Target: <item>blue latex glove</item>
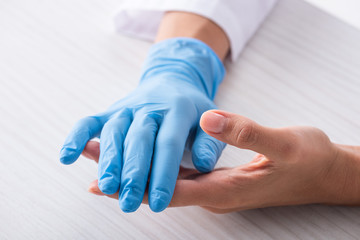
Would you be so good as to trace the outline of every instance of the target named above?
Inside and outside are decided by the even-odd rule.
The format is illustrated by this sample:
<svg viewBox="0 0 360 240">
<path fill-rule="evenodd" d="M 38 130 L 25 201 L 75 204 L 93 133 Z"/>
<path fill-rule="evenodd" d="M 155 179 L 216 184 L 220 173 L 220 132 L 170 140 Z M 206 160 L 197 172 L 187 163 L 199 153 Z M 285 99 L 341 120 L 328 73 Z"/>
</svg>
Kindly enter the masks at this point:
<svg viewBox="0 0 360 240">
<path fill-rule="evenodd" d="M 200 41 L 188 38 L 173 38 L 154 44 L 151 48 L 145 64 L 139 86 L 129 95 L 115 103 L 105 112 L 82 119 L 76 124 L 67 138 L 61 150 L 60 157 L 61 162 L 65 164 L 71 164 L 77 159 L 90 139 L 100 136 L 100 155 L 98 169 L 98 180 L 100 190 L 106 194 L 112 194 L 119 191 L 119 201 L 121 209 L 125 212 L 135 211 L 140 205 L 149 179 L 149 204 L 151 209 L 156 212 L 164 210 L 168 205 L 172 197 L 183 153 L 186 146 L 191 148 L 193 164 L 200 172 L 207 172 L 213 169 L 225 145 L 221 142 L 203 132 L 199 126 L 199 120 L 203 112 L 215 108 L 213 101 L 218 86 L 224 77 L 225 71 L 222 63 L 213 51 L 207 45 Z"/>
</svg>

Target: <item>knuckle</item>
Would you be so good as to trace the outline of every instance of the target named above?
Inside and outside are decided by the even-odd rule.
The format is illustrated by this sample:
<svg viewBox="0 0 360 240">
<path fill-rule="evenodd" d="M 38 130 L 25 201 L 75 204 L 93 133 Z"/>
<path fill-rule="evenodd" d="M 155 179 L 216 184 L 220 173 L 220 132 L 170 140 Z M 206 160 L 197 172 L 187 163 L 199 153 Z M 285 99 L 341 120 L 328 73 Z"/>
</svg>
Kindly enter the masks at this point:
<svg viewBox="0 0 360 240">
<path fill-rule="evenodd" d="M 287 132 L 287 141 L 283 142 L 279 147 L 279 152 L 280 152 L 285 156 L 294 156 L 299 155 L 299 157 L 304 157 L 302 151 L 310 141 L 307 141 L 303 138 L 305 137 L 303 129 L 299 128 L 300 129 L 294 128 Z"/>
<path fill-rule="evenodd" d="M 161 110 L 157 111 L 152 111 L 148 112 L 143 115 L 143 122 L 145 122 L 155 124 L 159 124 L 160 120 L 164 117 L 164 112 Z"/>
<path fill-rule="evenodd" d="M 128 181 L 130 182 L 126 185 L 125 186 L 123 191 L 126 190 L 130 191 L 131 193 L 132 194 L 136 196 L 140 196 L 144 193 L 143 192 L 144 189 L 139 182 L 135 181 Z"/>
<path fill-rule="evenodd" d="M 283 143 L 279 148 L 279 152 L 283 154 L 281 155 L 287 156 L 292 155 L 296 155 L 296 154 L 301 152 L 301 146 L 299 141 L 295 138 L 294 141 L 288 142 Z"/>
<path fill-rule="evenodd" d="M 108 120 L 104 126 L 105 127 L 116 127 L 118 125 L 119 119 L 117 118 L 112 118 Z"/>
<path fill-rule="evenodd" d="M 129 171 L 136 174 L 143 173 L 144 169 L 141 168 L 138 163 L 140 162 L 138 161 L 145 158 L 145 154 L 136 152 L 130 152 L 129 153 L 128 148 L 125 147 L 124 156 L 124 165 L 127 165 L 125 166 L 124 167 L 124 173 L 128 173 L 125 171 Z M 126 168 L 130 166 L 132 167 L 128 169 Z"/>
<path fill-rule="evenodd" d="M 113 131 L 117 131 L 121 125 L 120 126 L 120 122 L 118 118 L 111 118 L 113 119 L 109 119 L 104 125 L 104 129 L 108 129 Z"/>
<path fill-rule="evenodd" d="M 145 114 L 142 118 L 141 121 L 142 126 L 148 130 L 152 130 L 149 132 L 152 132 L 157 131 L 160 120 L 163 117 L 162 114 L 155 112 Z M 143 129 L 139 131 L 142 132 L 143 132 Z M 147 130 L 146 132 L 148 132 Z"/>
<path fill-rule="evenodd" d="M 330 142 L 330 140 L 326 133 L 320 129 L 315 127 L 307 127 L 307 130 L 309 134 L 307 135 L 312 136 L 317 136 L 321 142 L 328 143 Z"/>
<path fill-rule="evenodd" d="M 236 123 L 235 128 L 238 131 L 234 131 L 234 135 L 233 137 L 236 143 L 241 146 L 245 147 L 249 147 L 255 144 L 258 138 L 258 133 L 256 132 L 255 123 L 251 121 L 243 121 L 239 123 Z"/>
<path fill-rule="evenodd" d="M 299 136 L 296 135 L 298 134 L 291 133 L 289 134 L 289 138 L 288 140 L 281 143 L 278 147 L 278 152 L 282 154 L 283 156 L 287 156 L 296 154 L 302 147 L 301 140 L 300 142 Z"/>
<path fill-rule="evenodd" d="M 91 135 L 91 133 L 94 129 L 93 128 L 101 125 L 101 120 L 99 117 L 95 116 L 88 116 L 81 119 L 76 122 L 73 128 L 73 134 L 77 135 L 82 134 Z"/>
<path fill-rule="evenodd" d="M 125 139 L 126 134 L 127 132 L 127 128 L 124 128 L 124 127 L 122 123 L 124 123 L 117 118 L 114 118 L 110 119 L 105 123 L 103 128 L 102 131 L 102 135 L 105 134 L 104 136 L 109 137 L 111 137 L 118 140 L 121 139 L 121 140 Z"/>
<path fill-rule="evenodd" d="M 85 117 L 79 120 L 76 124 L 78 126 L 84 126 L 84 127 L 95 124 L 100 123 L 100 121 L 99 117 L 95 116 L 89 116 Z"/>
</svg>

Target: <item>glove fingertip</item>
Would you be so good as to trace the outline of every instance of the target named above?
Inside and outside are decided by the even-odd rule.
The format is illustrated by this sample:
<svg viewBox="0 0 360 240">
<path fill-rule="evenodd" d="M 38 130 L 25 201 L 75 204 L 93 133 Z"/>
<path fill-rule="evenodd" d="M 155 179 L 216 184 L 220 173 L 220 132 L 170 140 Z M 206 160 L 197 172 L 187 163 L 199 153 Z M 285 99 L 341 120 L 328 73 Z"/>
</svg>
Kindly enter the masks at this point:
<svg viewBox="0 0 360 240">
<path fill-rule="evenodd" d="M 139 207 L 141 203 L 138 199 L 132 196 L 131 197 L 127 197 L 126 199 L 120 197 L 119 201 L 119 205 L 122 211 L 126 213 L 128 213 L 135 212 Z"/>
<path fill-rule="evenodd" d="M 149 206 L 152 211 L 157 213 L 163 211 L 169 204 L 171 200 L 171 198 L 168 194 L 161 191 L 153 191 L 149 196 Z"/>
<path fill-rule="evenodd" d="M 214 169 L 217 159 L 217 155 L 212 151 L 208 149 L 204 148 L 197 148 L 193 150 L 193 152 L 192 157 L 195 168 L 199 171 L 203 173 L 206 173 L 211 171 Z"/>
<path fill-rule="evenodd" d="M 60 161 L 62 164 L 67 165 L 74 163 L 76 161 L 80 154 L 77 151 L 69 149 L 63 148 L 60 153 Z"/>
<path fill-rule="evenodd" d="M 197 170 L 204 173 L 209 172 L 213 170 L 222 152 L 226 145 L 226 144 L 210 136 L 203 132 L 200 132 L 197 139 L 196 139 L 192 148 L 192 157 L 193 163 Z"/>
<path fill-rule="evenodd" d="M 111 195 L 117 192 L 119 188 L 119 183 L 113 179 L 109 178 L 105 178 L 98 181 L 98 186 L 99 188 L 104 194 Z"/>
</svg>

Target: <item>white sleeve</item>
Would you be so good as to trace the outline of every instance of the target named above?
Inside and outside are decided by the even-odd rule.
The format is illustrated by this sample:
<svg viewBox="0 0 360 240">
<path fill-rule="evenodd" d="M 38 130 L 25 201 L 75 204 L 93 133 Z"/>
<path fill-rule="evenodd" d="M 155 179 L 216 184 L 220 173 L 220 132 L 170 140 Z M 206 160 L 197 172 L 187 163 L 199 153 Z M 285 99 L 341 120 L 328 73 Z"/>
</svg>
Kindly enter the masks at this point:
<svg viewBox="0 0 360 240">
<path fill-rule="evenodd" d="M 277 0 L 124 0 L 120 6 L 120 10 L 115 19 L 117 30 L 124 34 L 141 38 L 148 40 L 152 40 L 155 38 L 159 24 L 165 11 L 182 11 L 191 12 L 209 18 L 221 27 L 225 32 L 230 40 L 231 50 L 231 57 L 233 61 L 237 58 L 247 42 L 251 37 L 271 10 Z"/>
</svg>

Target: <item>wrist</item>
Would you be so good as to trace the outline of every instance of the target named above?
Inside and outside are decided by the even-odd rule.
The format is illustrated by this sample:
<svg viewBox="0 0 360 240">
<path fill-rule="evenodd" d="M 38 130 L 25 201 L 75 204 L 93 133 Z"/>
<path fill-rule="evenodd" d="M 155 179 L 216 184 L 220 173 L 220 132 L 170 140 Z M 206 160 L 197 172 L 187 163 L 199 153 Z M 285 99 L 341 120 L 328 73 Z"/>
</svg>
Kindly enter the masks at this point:
<svg viewBox="0 0 360 240">
<path fill-rule="evenodd" d="M 337 149 L 337 155 L 333 165 L 328 175 L 330 179 L 326 185 L 327 187 L 327 198 L 326 203 L 333 205 L 360 205 L 360 150 L 355 148 L 351 146 L 340 145 L 334 144 Z M 327 179 L 323 180 L 327 182 Z"/>
<path fill-rule="evenodd" d="M 182 12 L 173 11 L 167 12 L 164 15 L 158 30 L 158 33 L 156 38 L 156 42 L 166 39 L 177 37 L 188 37 L 198 39 L 210 46 L 214 51 L 220 59 L 224 59 L 228 52 L 230 48 L 230 44 L 226 34 L 218 25 L 209 19 L 203 16 L 188 12 Z"/>
<path fill-rule="evenodd" d="M 144 64 L 141 82 L 148 81 L 151 79 L 159 79 L 159 76 L 163 76 L 167 81 L 176 80 L 177 82 L 184 81 L 193 85 L 207 95 L 210 99 L 214 98 L 217 90 L 225 74 L 225 69 L 221 61 L 212 49 L 204 43 L 196 39 L 180 37 L 182 38 L 173 38 L 161 41 L 155 44 L 150 48 L 148 56 Z"/>
</svg>

